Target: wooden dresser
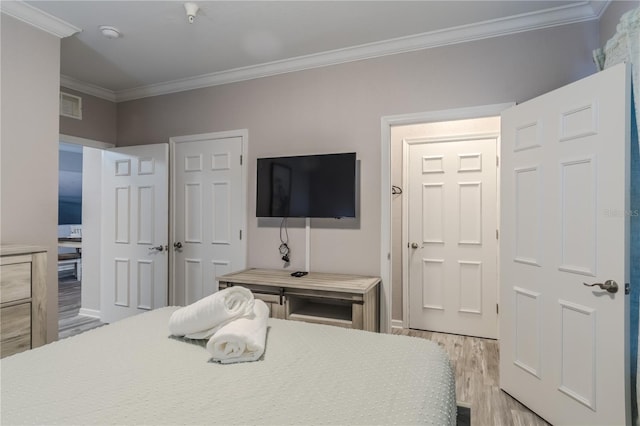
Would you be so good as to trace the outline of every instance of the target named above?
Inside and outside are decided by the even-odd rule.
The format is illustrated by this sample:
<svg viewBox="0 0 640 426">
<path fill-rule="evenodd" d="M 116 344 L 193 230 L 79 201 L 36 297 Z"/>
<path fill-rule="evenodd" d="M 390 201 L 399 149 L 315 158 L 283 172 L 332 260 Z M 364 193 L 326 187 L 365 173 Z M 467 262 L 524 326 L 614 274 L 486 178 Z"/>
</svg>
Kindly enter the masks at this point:
<svg viewBox="0 0 640 426">
<path fill-rule="evenodd" d="M 0 247 L 0 358 L 46 344 L 46 283 L 47 253 L 46 248 L 34 246 L 5 245 Z"/>
<path fill-rule="evenodd" d="M 261 269 L 248 269 L 243 271 L 228 274 L 218 277 L 220 290 L 235 285 L 240 285 L 251 290 L 256 298 L 263 300 L 269 307 L 271 317 L 285 319 L 312 322 L 370 331 L 379 331 L 379 277 L 340 274 L 318 273 L 311 272 L 303 277 L 292 277 L 289 271 Z"/>
</svg>

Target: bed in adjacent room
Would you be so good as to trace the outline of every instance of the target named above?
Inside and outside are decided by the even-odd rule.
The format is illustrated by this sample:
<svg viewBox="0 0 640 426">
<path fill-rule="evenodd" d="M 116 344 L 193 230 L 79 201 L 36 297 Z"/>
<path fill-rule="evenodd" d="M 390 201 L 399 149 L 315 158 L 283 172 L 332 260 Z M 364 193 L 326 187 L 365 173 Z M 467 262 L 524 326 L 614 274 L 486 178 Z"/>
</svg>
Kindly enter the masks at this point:
<svg viewBox="0 0 640 426">
<path fill-rule="evenodd" d="M 211 362 L 203 343 L 170 337 L 167 327 L 170 314 L 178 308 L 168 307 L 143 314 L 1 360 L 1 384 L 0 421 L 3 425 L 26 424 L 427 424 L 441 425 L 456 424 L 456 410 L 454 375 L 447 356 L 435 343 L 421 339 L 353 330 L 330 326 L 274 319 L 269 319 L 265 353 L 258 361 L 224 365 Z"/>
</svg>

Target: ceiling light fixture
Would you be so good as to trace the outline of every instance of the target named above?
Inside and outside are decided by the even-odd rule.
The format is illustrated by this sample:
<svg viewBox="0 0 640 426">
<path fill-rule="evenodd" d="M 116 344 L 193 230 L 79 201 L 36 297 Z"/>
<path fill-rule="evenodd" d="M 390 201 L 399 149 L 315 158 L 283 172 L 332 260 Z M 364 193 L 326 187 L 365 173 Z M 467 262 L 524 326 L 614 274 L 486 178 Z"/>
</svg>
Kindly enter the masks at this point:
<svg viewBox="0 0 640 426">
<path fill-rule="evenodd" d="M 196 3 L 190 2 L 186 2 L 188 3 L 184 3 L 184 6 L 188 20 L 189 23 L 192 24 L 194 23 L 195 17 L 199 9 L 199 7 Z"/>
<path fill-rule="evenodd" d="M 109 39 L 116 39 L 121 37 L 121 33 L 120 32 L 117 28 L 110 26 L 100 26 L 99 29 L 104 37 L 108 38 Z"/>
</svg>

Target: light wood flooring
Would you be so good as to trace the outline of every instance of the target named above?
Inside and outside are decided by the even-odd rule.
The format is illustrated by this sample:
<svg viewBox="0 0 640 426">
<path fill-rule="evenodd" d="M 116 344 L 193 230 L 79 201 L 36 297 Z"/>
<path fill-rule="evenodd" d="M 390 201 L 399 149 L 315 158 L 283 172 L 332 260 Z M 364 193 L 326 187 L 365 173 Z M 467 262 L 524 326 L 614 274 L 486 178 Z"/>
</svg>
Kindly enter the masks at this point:
<svg viewBox="0 0 640 426">
<path fill-rule="evenodd" d="M 81 306 L 81 283 L 72 277 L 59 276 L 59 288 L 58 293 L 59 323 L 59 339 L 69 337 L 100 326 L 104 324 L 98 319 L 81 315 L 78 314 Z"/>
<path fill-rule="evenodd" d="M 548 426 L 548 423 L 507 394 L 499 389 L 499 358 L 498 341 L 494 340 L 409 329 L 394 329 L 393 333 L 428 339 L 438 343 L 449 355 L 456 375 L 456 392 L 458 405 L 471 407 L 471 426 Z"/>
</svg>

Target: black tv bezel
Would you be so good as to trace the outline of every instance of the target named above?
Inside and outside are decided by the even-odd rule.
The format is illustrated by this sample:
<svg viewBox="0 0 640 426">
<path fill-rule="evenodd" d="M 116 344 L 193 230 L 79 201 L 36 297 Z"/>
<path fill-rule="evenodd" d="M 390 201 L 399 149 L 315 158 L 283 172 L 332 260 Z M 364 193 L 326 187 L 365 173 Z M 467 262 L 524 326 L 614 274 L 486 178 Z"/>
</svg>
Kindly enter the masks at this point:
<svg viewBox="0 0 640 426">
<path fill-rule="evenodd" d="M 255 208 L 256 217 L 260 219 L 275 218 L 303 218 L 326 219 L 352 219 L 357 217 L 358 211 L 358 203 L 357 199 L 358 195 L 358 177 L 357 152 L 351 151 L 347 152 L 334 152 L 318 154 L 288 155 L 278 156 L 260 157 L 256 159 L 256 210 Z M 334 156 L 338 155 L 352 155 L 354 164 L 353 185 L 353 215 L 347 215 L 337 216 L 333 215 L 319 216 L 287 215 L 289 216 L 269 215 L 267 216 L 258 214 L 259 203 L 258 202 L 260 184 L 258 180 L 260 177 L 258 172 L 259 160 L 266 160 L 288 159 L 297 158 L 322 157 Z"/>
</svg>

